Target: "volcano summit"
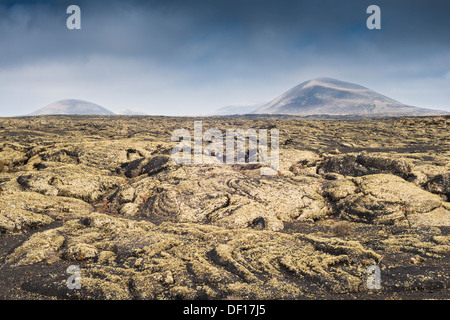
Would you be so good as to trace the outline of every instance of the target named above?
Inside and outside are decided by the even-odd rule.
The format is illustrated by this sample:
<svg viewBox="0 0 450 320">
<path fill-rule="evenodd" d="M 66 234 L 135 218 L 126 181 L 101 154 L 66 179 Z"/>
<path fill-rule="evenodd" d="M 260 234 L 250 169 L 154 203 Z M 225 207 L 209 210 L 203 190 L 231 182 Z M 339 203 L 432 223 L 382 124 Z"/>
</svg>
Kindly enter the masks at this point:
<svg viewBox="0 0 450 320">
<path fill-rule="evenodd" d="M 435 113 L 435 111 L 406 105 L 360 85 L 329 78 L 319 78 L 304 82 L 284 93 L 278 97 L 254 111 L 253 114 L 303 114 L 307 115 L 316 114 L 345 115 L 362 115 L 366 116 L 375 115 L 421 115 Z"/>
<path fill-rule="evenodd" d="M 81 100 L 72 99 L 68 99 L 55 102 L 42 108 L 37 110 L 30 114 L 30 116 L 43 115 L 114 115 L 114 113 L 109 110 L 98 105 L 93 103 Z"/>
</svg>

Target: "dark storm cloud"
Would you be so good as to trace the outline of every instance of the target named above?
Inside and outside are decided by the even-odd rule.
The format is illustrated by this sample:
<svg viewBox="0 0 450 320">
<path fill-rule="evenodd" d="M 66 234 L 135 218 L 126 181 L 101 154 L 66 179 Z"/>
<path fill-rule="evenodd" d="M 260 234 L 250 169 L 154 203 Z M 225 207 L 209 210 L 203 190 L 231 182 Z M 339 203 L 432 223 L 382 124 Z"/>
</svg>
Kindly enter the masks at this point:
<svg viewBox="0 0 450 320">
<path fill-rule="evenodd" d="M 183 86 L 191 91 L 195 87 L 217 93 L 210 83 L 222 86 L 238 99 L 246 98 L 240 87 L 247 85 L 247 99 L 264 99 L 311 77 L 328 76 L 339 77 L 381 90 L 386 88 L 395 94 L 392 84 L 404 81 L 419 86 L 421 79 L 434 86 L 431 95 L 450 81 L 450 1 L 440 0 L 352 1 L 234 0 L 91 1 L 86 0 L 74 1 L 0 1 L 0 71 L 27 69 L 30 74 L 30 66 L 53 66 L 38 71 L 52 74 L 54 78 L 48 76 L 48 85 L 68 75 L 73 76 L 64 80 L 68 87 L 82 81 L 99 82 L 99 73 L 106 72 L 110 82 L 125 83 L 120 74 L 113 76 L 113 69 L 125 71 L 131 84 L 132 79 L 166 82 Z M 382 29 L 374 31 L 366 29 L 366 8 L 372 4 L 380 5 L 382 13 Z M 66 8 L 72 4 L 80 5 L 82 13 L 82 30 L 70 31 L 65 26 L 67 17 Z M 266 96 L 255 97 L 255 92 L 265 92 L 270 85 L 274 90 Z M 405 98 L 407 89 L 399 86 L 397 99 Z M 83 75 L 74 75 L 77 69 L 85 71 Z M 439 105 L 448 97 L 442 96 Z M 31 80 L 24 76 L 18 80 Z M 203 92 L 196 95 L 202 99 Z"/>
<path fill-rule="evenodd" d="M 0 56 L 2 65 L 44 59 L 79 58 L 87 55 L 100 54 L 170 60 L 186 62 L 185 59 L 213 59 L 219 57 L 242 59 L 265 56 L 265 48 L 271 54 L 277 46 L 280 52 L 298 50 L 310 45 L 314 50 L 332 55 L 335 52 L 350 53 L 367 44 L 387 54 L 397 54 L 413 48 L 428 47 L 444 50 L 449 48 L 448 34 L 450 34 L 450 2 L 442 0 L 428 1 L 375 1 L 382 9 L 382 30 L 373 33 L 364 26 L 367 15 L 364 10 L 374 1 L 257 1 L 253 0 L 179 1 L 75 1 L 82 8 L 82 31 L 71 32 L 65 28 L 65 8 L 74 1 L 8 1 L 0 6 L 1 27 L 0 38 L 2 45 Z"/>
</svg>

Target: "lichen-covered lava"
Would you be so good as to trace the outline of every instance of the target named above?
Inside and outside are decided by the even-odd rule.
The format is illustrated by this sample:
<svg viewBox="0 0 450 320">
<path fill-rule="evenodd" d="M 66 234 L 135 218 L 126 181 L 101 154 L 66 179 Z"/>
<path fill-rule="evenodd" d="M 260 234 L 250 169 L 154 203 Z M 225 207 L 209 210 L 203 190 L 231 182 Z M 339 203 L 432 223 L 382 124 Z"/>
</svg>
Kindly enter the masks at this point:
<svg viewBox="0 0 450 320">
<path fill-rule="evenodd" d="M 355 119 L 305 119 L 297 117 L 216 117 L 192 118 L 137 116 L 41 116 L 18 118 L 0 118 L 0 299 L 294 299 L 449 298 L 450 204 L 450 117 Z M 171 133 L 180 127 L 192 130 L 195 120 L 202 120 L 204 128 L 279 129 L 279 172 L 273 176 L 262 176 L 258 166 L 217 164 L 174 164 L 170 153 L 176 143 L 171 141 Z M 68 290 L 66 268 L 75 264 L 81 268 L 81 290 Z M 373 290 L 367 286 L 367 267 L 377 265 L 381 271 L 381 288 Z"/>
</svg>

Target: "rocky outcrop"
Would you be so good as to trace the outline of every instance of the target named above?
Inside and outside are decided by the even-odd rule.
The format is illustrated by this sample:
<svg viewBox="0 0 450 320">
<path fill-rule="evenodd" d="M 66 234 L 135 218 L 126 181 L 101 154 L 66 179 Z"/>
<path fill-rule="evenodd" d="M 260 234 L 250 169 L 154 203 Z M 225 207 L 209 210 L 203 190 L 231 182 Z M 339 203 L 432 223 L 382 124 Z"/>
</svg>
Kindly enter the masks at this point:
<svg viewBox="0 0 450 320">
<path fill-rule="evenodd" d="M 381 224 L 387 224 L 406 223 L 410 225 L 415 222 L 419 222 L 431 225 L 441 225 L 450 226 L 450 220 L 439 196 L 429 193 L 397 176 L 386 174 L 375 174 L 349 179 L 343 179 L 334 181 L 325 184 L 324 189 L 325 194 L 331 199 L 335 201 L 334 205 L 339 216 L 346 219 L 368 223 Z M 425 215 L 429 219 L 420 219 L 420 215 Z M 434 220 L 431 216 L 435 216 Z"/>
<path fill-rule="evenodd" d="M 411 161 L 402 158 L 373 155 L 369 155 L 366 153 L 362 153 L 358 154 L 352 154 L 330 157 L 323 162 L 319 168 L 321 174 L 330 172 L 337 173 L 347 176 L 359 176 L 382 173 L 389 173 L 397 175 L 404 178 L 407 178 L 411 175 L 412 167 Z"/>
<path fill-rule="evenodd" d="M 89 203 L 99 200 L 107 191 L 119 185 L 123 179 L 112 176 L 106 171 L 102 171 L 94 168 L 82 165 L 73 165 L 68 164 L 60 166 L 45 168 L 36 172 L 21 174 L 17 179 L 18 183 L 26 190 L 35 192 L 50 196 L 68 196 L 84 200 Z"/>
<path fill-rule="evenodd" d="M 54 221 L 49 217 L 44 215 L 38 214 L 25 210 L 18 209 L 2 205 L 0 207 L 0 234 L 3 233 L 20 232 L 26 230 L 39 228 L 49 224 Z"/>
</svg>

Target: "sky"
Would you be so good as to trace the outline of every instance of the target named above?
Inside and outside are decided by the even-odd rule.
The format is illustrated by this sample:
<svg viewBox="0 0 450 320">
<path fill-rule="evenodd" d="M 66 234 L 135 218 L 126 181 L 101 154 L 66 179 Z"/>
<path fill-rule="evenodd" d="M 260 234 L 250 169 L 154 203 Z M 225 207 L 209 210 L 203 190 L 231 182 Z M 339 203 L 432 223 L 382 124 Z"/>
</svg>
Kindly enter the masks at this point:
<svg viewBox="0 0 450 320">
<path fill-rule="evenodd" d="M 67 99 L 81 99 L 95 103 L 115 112 L 127 109 L 158 115 L 203 115 L 227 105 L 267 102 L 302 82 L 319 77 L 329 77 L 362 85 L 408 105 L 450 111 L 450 1 L 444 0 L 352 0 L 344 1 L 332 0 L 190 0 L 120 1 L 70 0 L 12 1 L 0 0 L 0 116 L 24 115 L 58 100 Z M 365 23 L 370 16 L 365 10 L 373 3 L 381 8 L 381 29 L 369 30 Z M 65 12 L 70 4 L 81 8 L 81 30 L 68 30 L 66 20 L 71 16 Z"/>
</svg>

